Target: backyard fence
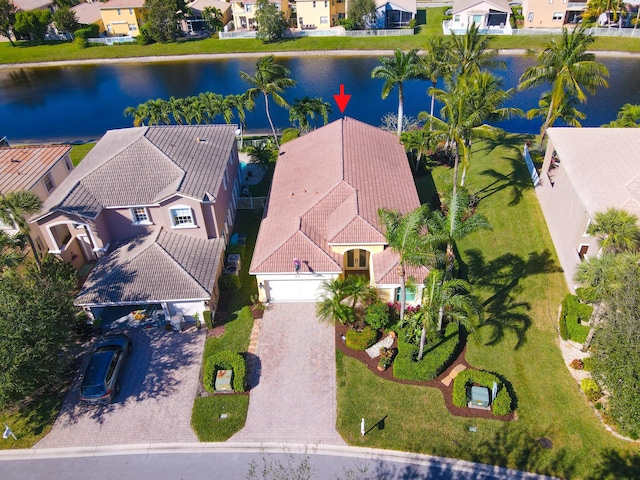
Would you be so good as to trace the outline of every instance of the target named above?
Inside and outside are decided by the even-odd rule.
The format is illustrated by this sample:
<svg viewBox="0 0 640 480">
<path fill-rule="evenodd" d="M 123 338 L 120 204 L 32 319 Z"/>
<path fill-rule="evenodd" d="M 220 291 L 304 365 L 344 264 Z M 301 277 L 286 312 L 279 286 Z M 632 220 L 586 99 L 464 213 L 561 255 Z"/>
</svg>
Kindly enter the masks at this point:
<svg viewBox="0 0 640 480">
<path fill-rule="evenodd" d="M 110 45 L 122 43 L 131 43 L 136 42 L 134 38 L 130 36 L 124 36 L 122 37 L 110 37 L 90 38 L 86 39 L 91 43 L 97 43 L 106 45 Z"/>
<path fill-rule="evenodd" d="M 266 197 L 238 197 L 237 209 L 247 210 L 264 209 L 266 202 Z"/>
<path fill-rule="evenodd" d="M 416 30 L 411 28 L 391 29 L 379 29 L 357 30 L 346 31 L 342 28 L 333 28 L 329 29 L 305 30 L 286 30 L 283 36 L 287 38 L 314 37 L 333 37 L 342 36 L 351 37 L 406 36 L 413 36 Z M 257 31 L 251 30 L 239 30 L 228 32 L 219 32 L 219 38 L 224 40 L 228 39 L 247 38 L 256 38 Z"/>
</svg>

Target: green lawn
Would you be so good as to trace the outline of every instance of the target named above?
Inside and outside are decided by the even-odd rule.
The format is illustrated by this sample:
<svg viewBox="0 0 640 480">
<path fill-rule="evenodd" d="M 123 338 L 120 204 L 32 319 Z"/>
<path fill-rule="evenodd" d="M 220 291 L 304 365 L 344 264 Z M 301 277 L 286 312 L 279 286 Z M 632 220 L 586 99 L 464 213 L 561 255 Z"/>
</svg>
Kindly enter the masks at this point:
<svg viewBox="0 0 640 480">
<path fill-rule="evenodd" d="M 0 428 L 4 431 L 5 423 L 11 428 L 18 440 L 14 440 L 12 436 L 7 439 L 0 439 L 0 449 L 30 448 L 47 434 L 51 429 L 60 409 L 62 401 L 62 396 L 57 396 L 49 395 L 38 398 L 31 402 L 26 402 L 10 410 L 6 411 L 0 412 Z"/>
<path fill-rule="evenodd" d="M 95 142 L 91 143 L 88 143 L 73 145 L 70 153 L 70 157 L 74 167 L 78 165 L 95 145 Z"/>
<path fill-rule="evenodd" d="M 469 341 L 466 358 L 473 366 L 500 374 L 513 386 L 517 399 L 517 420 L 513 422 L 469 419 L 450 415 L 438 390 L 386 382 L 378 378 L 357 362 L 338 353 L 338 430 L 350 444 L 441 455 L 499 465 L 569 478 L 586 478 L 598 465 L 603 469 L 597 478 L 605 477 L 604 473 L 616 470 L 616 478 L 624 478 L 616 468 L 623 466 L 626 460 L 617 456 L 632 451 L 632 446 L 615 438 L 606 431 L 586 402 L 564 364 L 557 345 L 557 309 L 566 291 L 566 286 L 540 209 L 520 152 L 525 137 L 509 136 L 496 145 L 481 142 L 475 145 L 467 186 L 480 199 L 479 210 L 489 218 L 494 231 L 475 233 L 459 245 L 462 269 L 484 298 L 488 326 L 479 329 L 479 343 Z M 430 201 L 435 188 L 442 190 L 451 182 L 452 170 L 440 166 L 432 174 L 417 181 L 422 201 Z M 375 428 L 363 439 L 359 434 L 359 423 L 362 416 L 370 426 L 384 418 L 384 429 Z M 541 437 L 552 439 L 553 449 L 542 449 L 535 440 Z M 469 426 L 477 427 L 477 432 L 469 432 Z"/>
<path fill-rule="evenodd" d="M 107 46 L 92 46 L 83 50 L 68 42 L 51 42 L 44 45 L 34 45 L 24 42 L 18 42 L 15 48 L 8 42 L 0 43 L 0 64 L 73 60 L 96 60 L 112 58 L 142 57 L 199 54 L 221 54 L 255 52 L 289 52 L 319 50 L 392 50 L 398 48 L 407 50 L 413 48 L 423 49 L 429 36 L 442 36 L 442 7 L 427 9 L 427 24 L 418 28 L 417 34 L 413 36 L 399 37 L 354 38 L 348 37 L 309 37 L 294 39 L 289 39 L 274 43 L 266 44 L 254 39 L 221 40 L 214 38 L 179 43 L 142 45 L 130 44 Z M 542 35 L 534 36 L 497 36 L 492 38 L 490 47 L 504 49 L 542 48 L 550 37 Z M 603 50 L 640 52 L 640 39 L 634 38 L 598 37 L 591 47 L 594 50 Z"/>
</svg>

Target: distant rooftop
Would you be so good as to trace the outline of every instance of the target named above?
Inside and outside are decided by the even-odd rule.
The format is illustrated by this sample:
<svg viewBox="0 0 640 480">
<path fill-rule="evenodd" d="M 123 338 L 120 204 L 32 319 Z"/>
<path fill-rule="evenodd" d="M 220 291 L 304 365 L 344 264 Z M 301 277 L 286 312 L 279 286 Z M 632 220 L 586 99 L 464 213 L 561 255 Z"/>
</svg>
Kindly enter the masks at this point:
<svg viewBox="0 0 640 480">
<path fill-rule="evenodd" d="M 51 168 L 71 150 L 70 145 L 54 145 L 50 146 L 0 147 L 0 193 L 4 193 L 21 190 L 29 190 L 42 179 Z"/>
</svg>

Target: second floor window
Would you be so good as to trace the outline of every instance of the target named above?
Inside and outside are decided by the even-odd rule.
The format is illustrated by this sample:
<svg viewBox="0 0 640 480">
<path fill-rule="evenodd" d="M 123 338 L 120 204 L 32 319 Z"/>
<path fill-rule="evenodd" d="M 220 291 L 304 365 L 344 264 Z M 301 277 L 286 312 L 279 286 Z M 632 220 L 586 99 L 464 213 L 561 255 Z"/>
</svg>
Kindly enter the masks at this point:
<svg viewBox="0 0 640 480">
<path fill-rule="evenodd" d="M 43 180 L 44 186 L 46 190 L 48 193 L 52 191 L 55 185 L 54 184 L 50 174 L 47 174 L 44 178 Z"/>
<path fill-rule="evenodd" d="M 135 207 L 130 209 L 131 211 L 133 224 L 149 224 L 151 223 L 149 219 L 148 213 L 146 208 L 142 207 Z"/>
<path fill-rule="evenodd" d="M 553 15 L 552 19 L 555 21 L 559 21 L 563 20 L 563 16 L 564 16 L 562 12 L 554 12 Z"/>
<path fill-rule="evenodd" d="M 245 4 L 245 11 L 247 12 L 251 12 L 251 5 Z"/>
<path fill-rule="evenodd" d="M 192 210 L 190 207 L 182 206 L 170 209 L 170 214 L 173 227 L 178 227 L 195 226 Z"/>
</svg>

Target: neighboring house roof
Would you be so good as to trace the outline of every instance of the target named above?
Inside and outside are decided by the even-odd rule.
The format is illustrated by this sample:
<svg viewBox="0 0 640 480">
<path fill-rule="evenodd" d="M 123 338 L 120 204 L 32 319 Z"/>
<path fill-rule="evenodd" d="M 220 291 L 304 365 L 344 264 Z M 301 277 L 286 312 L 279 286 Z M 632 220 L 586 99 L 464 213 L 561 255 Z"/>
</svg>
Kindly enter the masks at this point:
<svg viewBox="0 0 640 480">
<path fill-rule="evenodd" d="M 134 238 L 119 246 L 106 256 L 100 259 L 85 282 L 74 303 L 78 305 L 97 305 L 125 303 L 154 303 L 164 301 L 189 300 L 208 300 L 211 296 L 225 246 L 224 239 L 201 239 L 160 229 Z"/>
<path fill-rule="evenodd" d="M 388 4 L 394 10 L 401 10 L 414 13 L 415 15 L 417 12 L 417 0 L 375 0 L 376 9 L 383 7 Z"/>
<path fill-rule="evenodd" d="M 141 8 L 144 6 L 145 0 L 111 0 L 100 4 L 100 9 L 129 8 Z"/>
<path fill-rule="evenodd" d="M 395 135 L 351 118 L 345 117 L 281 146 L 267 207 L 260 228 L 250 270 L 252 274 L 294 272 L 293 257 L 303 261 L 302 271 L 327 272 L 342 272 L 342 256 L 332 253 L 329 244 L 387 244 L 377 214 L 379 207 L 406 213 L 418 207 L 420 203 L 404 149 Z M 376 277 L 385 277 L 382 272 L 374 272 Z M 399 258 L 395 254 L 394 267 Z"/>
<path fill-rule="evenodd" d="M 89 2 L 83 2 L 70 8 L 75 13 L 79 23 L 88 25 L 92 24 L 101 20 L 101 16 L 100 9 L 104 4 L 97 2 L 87 3 Z"/>
<path fill-rule="evenodd" d="M 511 13 L 511 9 L 507 0 L 454 0 L 452 10 L 453 14 L 468 10 L 474 7 L 484 7 L 477 10 L 487 12 L 491 9 L 507 13 Z"/>
<path fill-rule="evenodd" d="M 4 193 L 21 190 L 29 190 L 46 175 L 49 170 L 63 157 L 72 149 L 69 145 L 53 145 L 51 146 L 41 146 L 7 147 L 0 148 L 0 193 Z"/>
<path fill-rule="evenodd" d="M 231 8 L 231 4 L 227 2 L 219 0 L 196 0 L 188 4 L 188 7 L 191 8 L 194 13 L 201 13 L 205 8 L 210 7 L 214 7 L 220 10 L 223 14 Z"/>
<path fill-rule="evenodd" d="M 52 0 L 10 0 L 18 9 L 26 11 L 33 10 L 42 9 L 47 8 L 53 5 Z"/>
<path fill-rule="evenodd" d="M 562 128 L 554 127 L 547 130 L 549 138 L 560 159 L 560 168 L 564 169 L 585 209 L 592 219 L 596 213 L 613 207 L 623 209 L 640 216 L 640 153 L 640 129 L 630 128 Z"/>
<path fill-rule="evenodd" d="M 77 214 L 89 218 L 95 218 L 103 208 L 110 207 L 142 206 L 156 204 L 174 194 L 178 194 L 202 201 L 213 201 L 223 178 L 225 168 L 235 141 L 236 125 L 176 125 L 168 126 L 138 127 L 108 131 L 82 161 L 44 203 L 40 217 L 55 211 Z"/>
</svg>

